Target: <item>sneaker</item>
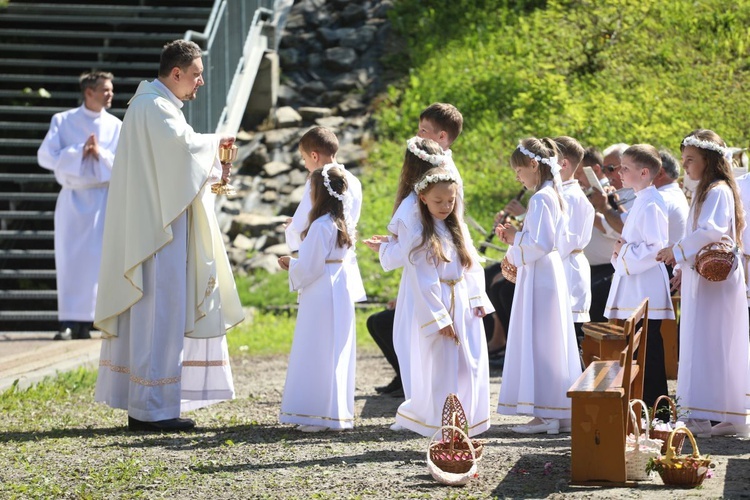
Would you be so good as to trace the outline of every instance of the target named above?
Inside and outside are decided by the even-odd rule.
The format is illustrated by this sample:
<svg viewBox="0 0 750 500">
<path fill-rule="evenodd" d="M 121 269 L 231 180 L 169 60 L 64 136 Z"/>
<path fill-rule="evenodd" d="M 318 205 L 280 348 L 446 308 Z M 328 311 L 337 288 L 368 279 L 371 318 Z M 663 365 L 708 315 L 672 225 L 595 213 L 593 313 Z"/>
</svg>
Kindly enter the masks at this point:
<svg viewBox="0 0 750 500">
<path fill-rule="evenodd" d="M 542 422 L 537 424 L 533 423 L 511 427 L 511 430 L 518 433 L 525 434 L 540 434 L 538 433 L 557 434 L 560 432 L 559 419 L 538 419 Z"/>
<path fill-rule="evenodd" d="M 733 436 L 739 434 L 739 433 L 734 424 L 727 422 L 721 422 L 716 425 L 712 426 L 711 431 L 711 436 Z"/>
<path fill-rule="evenodd" d="M 686 426 L 691 432 L 695 437 L 706 438 L 711 437 L 712 433 L 712 429 L 711 425 L 710 420 L 704 419 L 688 419 L 685 423 Z"/>
</svg>

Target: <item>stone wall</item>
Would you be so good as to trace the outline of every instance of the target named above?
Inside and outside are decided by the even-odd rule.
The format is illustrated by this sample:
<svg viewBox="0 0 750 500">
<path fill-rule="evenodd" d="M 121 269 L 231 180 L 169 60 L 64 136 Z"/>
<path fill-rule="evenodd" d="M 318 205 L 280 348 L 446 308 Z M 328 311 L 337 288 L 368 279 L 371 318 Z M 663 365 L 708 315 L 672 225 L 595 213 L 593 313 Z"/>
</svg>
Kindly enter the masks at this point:
<svg viewBox="0 0 750 500">
<path fill-rule="evenodd" d="M 293 214 L 301 198 L 307 173 L 297 149 L 299 139 L 309 127 L 317 124 L 335 131 L 340 143 L 337 159 L 356 175 L 368 155 L 362 145 L 368 142 L 372 126 L 370 102 L 384 87 L 380 58 L 391 31 L 386 16 L 393 3 L 389 0 L 303 0 L 295 3 L 288 16 L 279 51 L 281 75 L 277 106 L 263 124 L 254 130 L 238 134 L 239 155 L 232 183 L 238 190 L 238 195 L 221 198 L 217 201 L 219 220 L 225 235 L 229 257 L 236 273 L 242 275 L 260 267 L 274 273 L 278 271 L 277 256 L 290 253 L 284 241 L 283 222 Z"/>
</svg>

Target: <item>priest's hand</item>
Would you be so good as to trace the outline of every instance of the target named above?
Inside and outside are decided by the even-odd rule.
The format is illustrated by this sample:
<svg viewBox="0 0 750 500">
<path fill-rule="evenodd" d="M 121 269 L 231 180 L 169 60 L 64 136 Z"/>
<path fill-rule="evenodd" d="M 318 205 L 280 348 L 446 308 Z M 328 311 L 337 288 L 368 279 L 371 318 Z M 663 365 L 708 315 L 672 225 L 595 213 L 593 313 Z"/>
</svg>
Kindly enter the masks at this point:
<svg viewBox="0 0 750 500">
<path fill-rule="evenodd" d="M 219 146 L 222 147 L 230 147 L 234 144 L 235 140 L 236 140 L 234 136 L 222 136 L 220 137 Z"/>
<path fill-rule="evenodd" d="M 289 268 L 291 257 L 289 256 L 282 256 L 278 258 L 278 263 L 282 270 L 289 270 Z"/>
<path fill-rule="evenodd" d="M 221 179 L 224 184 L 228 183 L 231 176 L 231 169 L 232 165 L 231 163 L 227 163 L 227 164 L 222 163 L 221 165 L 222 169 L 222 174 Z"/>
<path fill-rule="evenodd" d="M 681 285 L 681 273 L 682 273 L 681 269 L 674 269 L 672 278 L 670 281 L 671 288 L 670 289 L 671 292 L 679 292 Z"/>
<path fill-rule="evenodd" d="M 455 332 L 453 325 L 452 324 L 447 326 L 440 329 L 438 333 L 443 336 L 445 336 L 449 338 L 454 340 L 454 342 L 458 345 L 460 342 Z"/>
<path fill-rule="evenodd" d="M 673 246 L 669 246 L 661 250 L 657 253 L 656 260 L 659 262 L 663 262 L 667 265 L 671 265 L 672 266 L 676 265 L 676 260 L 674 256 Z"/>
<path fill-rule="evenodd" d="M 99 159 L 98 141 L 97 143 L 96 135 L 92 133 L 87 140 L 84 145 L 83 150 L 83 159 L 89 156 L 93 156 L 95 159 Z"/>
</svg>

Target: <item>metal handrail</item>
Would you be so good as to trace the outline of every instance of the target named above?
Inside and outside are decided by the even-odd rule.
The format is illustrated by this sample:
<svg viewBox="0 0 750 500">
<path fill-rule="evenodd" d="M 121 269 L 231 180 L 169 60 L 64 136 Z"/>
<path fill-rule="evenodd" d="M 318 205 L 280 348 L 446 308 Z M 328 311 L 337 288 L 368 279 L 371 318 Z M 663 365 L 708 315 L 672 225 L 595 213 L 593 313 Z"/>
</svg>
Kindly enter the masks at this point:
<svg viewBox="0 0 750 500">
<path fill-rule="evenodd" d="M 268 44 L 261 32 L 265 16 L 273 16 L 274 0 L 215 0 L 206 28 L 202 33 L 190 30 L 185 33 L 184 39 L 195 41 L 201 45 L 203 50 L 204 78 L 206 85 L 195 100 L 185 106 L 186 118 L 196 131 L 206 133 L 220 130 L 228 134 L 236 133 L 239 126 L 239 120 L 234 120 L 230 127 L 225 121 L 233 109 L 241 105 L 243 113 L 249 94 L 237 93 L 238 81 L 249 71 L 253 81 L 258 68 L 249 66 L 246 62 L 250 51 L 264 53 Z M 259 63 L 260 59 L 256 57 L 252 59 Z M 239 102 L 243 96 L 246 102 Z"/>
</svg>

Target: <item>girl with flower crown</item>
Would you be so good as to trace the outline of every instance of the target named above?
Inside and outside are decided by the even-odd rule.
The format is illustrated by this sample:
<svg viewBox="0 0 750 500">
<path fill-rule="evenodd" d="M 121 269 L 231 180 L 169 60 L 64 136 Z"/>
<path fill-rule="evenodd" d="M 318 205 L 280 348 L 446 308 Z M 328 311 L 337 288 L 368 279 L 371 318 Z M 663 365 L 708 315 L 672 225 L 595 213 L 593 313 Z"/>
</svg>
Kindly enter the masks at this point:
<svg viewBox="0 0 750 500">
<path fill-rule="evenodd" d="M 681 290 L 680 348 L 677 387 L 677 396 L 689 419 L 686 423 L 696 436 L 709 437 L 713 435 L 738 435 L 747 437 L 750 432 L 750 411 L 748 401 L 750 390 L 750 341 L 748 337 L 748 320 L 744 270 L 740 264 L 724 281 L 707 281 L 693 268 L 697 254 L 705 246 L 728 237 L 742 249 L 741 235 L 745 220 L 738 191 L 731 167 L 731 152 L 720 137 L 712 130 L 698 129 L 684 138 L 681 145 L 683 166 L 688 177 L 699 182 L 692 201 L 683 239 L 657 253 L 657 260 L 676 266 L 672 286 Z M 721 422 L 712 428 L 711 420 Z"/>
<path fill-rule="evenodd" d="M 354 302 L 356 298 L 352 294 L 350 267 L 345 265 L 348 251 L 353 244 L 354 227 L 350 212 L 352 203 L 345 173 L 339 168 L 328 166 L 312 172 L 310 178 L 312 205 L 306 229 L 302 232 L 298 258 L 283 256 L 279 258 L 279 267 L 289 271 L 290 291 L 299 291 L 299 308 L 279 419 L 281 423 L 298 424 L 298 429 L 304 432 L 349 429 L 353 427 L 356 341 L 355 330 Z"/>
<path fill-rule="evenodd" d="M 413 306 L 409 312 L 414 319 L 409 333 L 409 362 L 411 387 L 410 396 L 398 407 L 396 425 L 430 437 L 441 424 L 443 404 L 450 393 L 456 394 L 466 413 L 469 436 L 476 435 L 490 428 L 489 373 L 486 340 L 482 318 L 493 310 L 484 290 L 484 273 L 466 227 L 456 207 L 458 192 L 458 177 L 444 168 L 432 168 L 413 187 L 418 200 L 418 217 L 408 242 L 400 236 L 400 245 L 408 246 L 402 280 L 408 293 L 413 297 Z"/>
<path fill-rule="evenodd" d="M 497 227 L 496 234 L 501 240 L 510 245 L 505 258 L 517 268 L 516 284 L 510 320 L 508 341 L 497 412 L 508 415 L 529 415 L 535 417 L 526 424 L 513 427 L 513 431 L 526 434 L 570 432 L 571 404 L 567 394 L 568 389 L 582 373 L 563 263 L 556 247 L 556 242 L 567 228 L 566 209 L 561 193 L 560 167 L 558 163 L 559 152 L 553 140 L 529 138 L 522 140 L 509 161 L 518 178 L 528 190 L 534 193 L 530 199 L 523 230 L 519 231 L 509 224 Z"/>
<path fill-rule="evenodd" d="M 412 235 L 419 223 L 419 214 L 414 187 L 429 169 L 445 164 L 446 159 L 440 146 L 433 140 L 414 137 L 408 140 L 394 205 L 392 218 L 387 227 L 389 235 L 375 235 L 363 242 L 370 248 L 379 253 L 380 262 L 385 272 L 403 267 L 408 259 L 409 245 Z M 402 276 L 396 302 L 393 335 L 393 342 L 398 362 L 404 394 L 408 400 L 411 393 L 410 347 L 411 343 L 410 332 L 414 331 L 413 300 L 413 290 L 406 289 L 406 282 Z M 394 423 L 393 430 L 400 430 L 400 426 Z"/>
</svg>

